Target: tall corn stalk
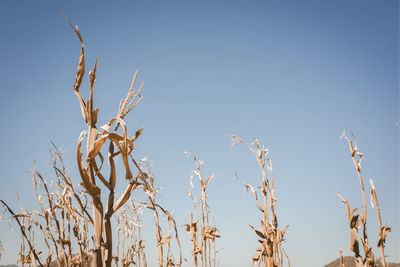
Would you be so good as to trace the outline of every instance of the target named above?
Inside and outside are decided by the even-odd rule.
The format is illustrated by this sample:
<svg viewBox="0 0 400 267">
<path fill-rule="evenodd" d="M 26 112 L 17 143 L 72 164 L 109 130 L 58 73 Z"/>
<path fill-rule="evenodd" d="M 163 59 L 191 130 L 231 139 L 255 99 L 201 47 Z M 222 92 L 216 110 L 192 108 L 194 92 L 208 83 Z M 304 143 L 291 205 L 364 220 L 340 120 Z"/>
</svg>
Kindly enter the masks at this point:
<svg viewBox="0 0 400 267">
<path fill-rule="evenodd" d="M 193 213 L 190 214 L 190 220 L 189 224 L 185 224 L 186 230 L 192 237 L 192 252 L 193 266 L 198 267 L 198 260 L 197 255 L 201 254 L 201 266 L 208 267 L 206 266 L 212 267 L 212 254 L 214 254 L 214 267 L 216 263 L 215 254 L 216 256 L 215 240 L 220 237 L 219 231 L 215 226 L 211 226 L 209 220 L 209 207 L 207 201 L 207 195 L 206 191 L 207 187 L 211 181 L 216 175 L 214 174 L 205 179 L 201 169 L 203 161 L 199 160 L 193 155 L 185 151 L 187 155 L 192 157 L 196 166 L 196 170 L 192 171 L 190 179 L 191 188 L 189 194 L 193 202 L 193 208 L 195 213 L 197 201 L 194 196 L 192 191 L 194 188 L 193 181 L 193 177 L 196 176 L 199 178 L 201 187 L 200 206 L 201 210 L 200 227 L 200 246 L 198 243 L 198 225 L 197 227 L 198 220 L 193 221 Z M 212 252 L 211 244 L 214 244 Z"/>
<path fill-rule="evenodd" d="M 157 195 L 160 189 L 155 187 L 155 180 L 149 164 L 147 164 L 147 169 L 146 173 L 149 175 L 149 181 L 144 189 L 144 191 L 148 197 L 148 202 L 144 203 L 145 207 L 153 211 L 153 215 L 154 219 L 156 240 L 158 252 L 158 263 L 159 267 L 164 267 L 162 266 L 170 267 L 175 266 L 179 267 L 182 266 L 183 259 L 182 258 L 182 251 L 177 227 L 176 222 L 171 213 L 166 209 L 157 203 Z M 171 251 L 171 242 L 174 238 L 177 246 L 178 246 L 179 254 L 179 260 L 175 262 L 174 258 Z M 167 216 L 167 231 L 166 235 L 163 233 L 160 222 L 160 214 Z M 164 265 L 164 250 L 167 245 L 166 260 Z M 172 234 L 172 227 L 175 234 Z"/>
<path fill-rule="evenodd" d="M 140 236 L 140 228 L 134 228 L 139 220 L 135 203 L 131 202 L 132 208 L 137 217 L 127 223 L 121 220 L 126 219 L 127 211 L 118 214 L 119 223 L 125 223 L 130 227 L 122 229 L 123 239 L 127 246 L 120 246 L 119 230 L 117 238 L 117 255 L 113 255 L 112 217 L 129 199 L 134 190 L 140 188 L 147 194 L 149 202 L 140 204 L 152 209 L 154 213 L 156 226 L 157 242 L 160 249 L 159 260 L 160 266 L 163 266 L 163 246 L 167 246 L 166 266 L 182 266 L 182 253 L 176 223 L 171 214 L 156 202 L 157 191 L 154 187 L 154 175 L 148 182 L 149 175 L 141 170 L 141 160 L 138 164 L 131 155 L 135 147 L 134 143 L 142 133 L 142 129 L 137 130 L 133 136 L 129 136 L 124 117 L 143 99 L 140 94 L 143 84 L 136 90 L 134 89 L 138 71 L 134 75 L 131 86 L 126 97 L 121 100 L 117 115 L 110 119 L 108 123 L 98 128 L 97 125 L 99 109 L 95 109 L 93 99 L 97 68 L 97 58 L 93 71 L 89 71 L 89 97 L 86 101 L 82 96 L 80 89 L 85 71 L 85 62 L 84 43 L 78 27 L 72 27 L 81 43 L 81 51 L 73 88 L 79 102 L 82 115 L 87 125 L 87 131 L 82 131 L 78 139 L 76 150 L 76 157 L 78 169 L 84 191 L 76 190 L 66 172 L 65 167 L 59 168 L 56 164 L 57 160 L 63 161 L 58 150 L 51 156 L 58 157 L 53 166 L 58 179 L 55 187 L 51 187 L 35 169 L 33 172 L 36 195 L 40 211 L 27 211 L 15 212 L 1 199 L 1 203 L 11 215 L 9 219 L 17 222 L 21 232 L 21 242 L 20 261 L 22 265 L 27 263 L 31 266 L 49 266 L 52 261 L 52 256 L 56 257 L 57 266 L 111 266 L 113 258 L 118 266 L 120 247 L 122 256 L 121 261 L 125 267 L 132 264 L 147 265 L 144 250 L 143 241 Z M 116 199 L 115 192 L 117 180 L 116 161 L 119 156 L 124 166 L 125 178 L 128 183 L 123 193 Z M 35 235 L 34 227 L 38 228 L 41 233 L 48 252 L 45 264 L 39 255 L 43 253 L 35 248 Z M 168 217 L 168 231 L 167 236 L 163 237 L 158 218 L 160 212 Z M 172 258 L 171 245 L 173 229 L 175 233 L 175 239 L 179 249 L 179 260 L 176 264 Z M 103 148 L 108 143 L 107 156 L 107 161 L 109 165 L 109 172 L 107 176 L 101 171 L 104 163 Z M 89 226 L 93 227 L 94 237 L 88 238 Z M 134 176 L 129 163 L 132 162 L 138 173 Z M 82 152 L 82 147 L 86 136 L 85 156 Z M 73 248 L 78 248 L 78 255 L 73 255 Z M 38 185 L 42 187 L 45 193 L 39 192 Z M 108 201 L 103 202 L 104 196 Z M 93 214 L 88 213 L 92 208 Z M 76 241 L 77 245 L 72 243 Z"/>
<path fill-rule="evenodd" d="M 378 264 L 375 259 L 372 249 L 368 244 L 367 227 L 367 209 L 364 186 L 363 180 L 361 174 L 361 163 L 363 158 L 363 154 L 360 151 L 355 141 L 354 134 L 353 137 L 353 141 L 348 138 L 345 130 L 340 138 L 344 137 L 348 144 L 351 156 L 360 184 L 362 195 L 363 205 L 361 214 L 356 214 L 358 207 L 351 210 L 349 202 L 346 200 L 337 192 L 337 194 L 345 205 L 350 228 L 350 248 L 354 255 L 357 266 L 375 267 Z M 375 203 L 379 226 L 379 240 L 377 244 L 381 251 L 382 265 L 386 267 L 386 262 L 384 252 L 384 246 L 387 234 L 391 231 L 391 228 L 387 226 L 382 226 L 379 206 L 375 190 L 372 179 L 370 180 L 371 190 L 371 202 L 372 208 Z M 358 230 L 361 228 L 360 221 L 361 219 L 363 235 L 361 241 L 363 247 L 364 257 L 360 253 L 359 245 Z"/>
<path fill-rule="evenodd" d="M 260 168 L 262 175 L 262 181 L 260 186 L 256 189 L 252 186 L 246 183 L 236 176 L 237 179 L 244 185 L 246 190 L 250 190 L 253 194 L 258 207 L 262 214 L 261 229 L 257 230 L 254 226 L 250 225 L 250 228 L 261 238 L 259 241 L 262 245 L 257 249 L 257 253 L 252 257 L 253 263 L 267 267 L 283 266 L 283 255 L 285 254 L 288 260 L 287 254 L 282 251 L 281 243 L 284 241 L 284 236 L 287 229 L 288 225 L 281 229 L 278 228 L 278 223 L 275 208 L 276 199 L 274 194 L 275 192 L 275 186 L 272 166 L 272 162 L 268 156 L 269 152 L 265 147 L 260 145 L 258 139 L 254 139 L 252 143 L 247 143 L 237 136 L 232 135 L 232 146 L 233 146 L 239 143 L 245 144 L 256 157 L 257 162 Z M 258 192 L 260 192 L 262 196 L 262 200 L 259 200 L 258 196 Z M 290 262 L 288 259 L 289 266 Z"/>
<path fill-rule="evenodd" d="M 93 96 L 95 79 L 96 81 L 97 59 L 93 71 L 89 71 L 90 96 L 86 102 L 79 91 L 85 71 L 85 64 L 84 43 L 79 30 L 77 26 L 73 28 L 81 43 L 81 52 L 74 84 L 73 90 L 79 101 L 82 115 L 87 125 L 88 129 L 80 134 L 77 146 L 76 154 L 78 169 L 85 189 L 91 197 L 94 209 L 93 213 L 94 223 L 94 237 L 95 245 L 93 255 L 93 266 L 111 266 L 112 258 L 112 238 L 111 217 L 129 198 L 134 189 L 144 186 L 138 180 L 139 178 L 144 179 L 141 171 L 134 179 L 129 163 L 129 157 L 134 149 L 134 143 L 141 134 L 142 129 L 139 129 L 134 136 L 128 136 L 126 123 L 123 119 L 142 99 L 140 93 L 143 84 L 135 92 L 134 87 L 138 71 L 134 75 L 131 87 L 125 99 L 121 100 L 118 112 L 116 117 L 110 119 L 108 123 L 102 126 L 100 130 L 96 127 L 99 109 L 94 109 Z M 124 193 L 115 202 L 115 189 L 117 180 L 115 158 L 119 156 L 121 157 L 125 170 L 125 179 L 129 181 Z M 108 150 L 108 163 L 110 167 L 110 172 L 107 180 L 101 172 L 104 160 L 101 149 L 106 142 L 109 141 Z M 108 191 L 108 199 L 107 203 L 102 203 L 101 192 L 101 188 L 97 185 L 99 180 Z M 83 140 L 86 135 L 86 156 L 83 158 L 81 150 Z M 96 159 L 100 159 L 100 167 L 97 166 Z M 120 126 L 122 129 L 122 133 L 117 133 Z"/>
</svg>

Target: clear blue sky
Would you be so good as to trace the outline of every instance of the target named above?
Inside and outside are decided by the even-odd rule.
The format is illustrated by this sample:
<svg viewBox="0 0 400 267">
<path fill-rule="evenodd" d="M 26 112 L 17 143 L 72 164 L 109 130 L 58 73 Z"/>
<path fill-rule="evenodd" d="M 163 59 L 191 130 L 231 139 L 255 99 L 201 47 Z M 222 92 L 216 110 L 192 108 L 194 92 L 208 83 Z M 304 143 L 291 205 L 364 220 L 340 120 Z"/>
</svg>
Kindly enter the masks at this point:
<svg viewBox="0 0 400 267">
<path fill-rule="evenodd" d="M 387 239 L 387 253 L 392 261 L 400 261 L 399 184 L 399 127 L 395 125 L 399 118 L 399 1 L 338 1 L 31 1 L 0 1 L 0 78 L 1 82 L 0 115 L 2 126 L 0 145 L 0 197 L 19 208 L 14 191 L 18 191 L 23 195 L 22 204 L 29 206 L 33 199 L 31 178 L 26 173 L 36 159 L 38 169 L 51 178 L 48 150 L 51 139 L 63 149 L 67 165 L 78 184 L 74 155 L 77 137 L 85 127 L 72 86 L 80 50 L 79 42 L 60 12 L 64 11 L 74 24 L 78 24 L 86 44 L 87 69 L 92 68 L 95 58 L 100 57 L 95 94 L 95 105 L 101 108 L 101 125 L 117 112 L 119 100 L 125 96 L 135 69 L 140 68 L 139 81 L 144 81 L 144 101 L 126 118 L 131 132 L 144 125 L 143 135 L 137 145 L 136 158 L 150 156 L 159 185 L 163 187 L 159 202 L 169 209 L 174 209 L 178 225 L 187 224 L 192 205 L 187 193 L 190 171 L 195 164 L 182 153 L 187 150 L 204 160 L 206 174 L 218 174 L 209 188 L 209 203 L 222 237 L 218 242 L 220 266 L 248 266 L 258 244 L 248 224 L 258 225 L 259 214 L 253 199 L 234 178 L 234 171 L 254 186 L 259 180 L 259 173 L 252 155 L 243 147 L 230 147 L 228 134 L 236 134 L 247 140 L 255 136 L 270 149 L 275 171 L 278 221 L 283 225 L 289 224 L 285 246 L 293 266 L 321 266 L 338 257 L 340 248 L 349 256 L 348 226 L 344 208 L 336 194 L 336 189 L 355 206 L 362 204 L 359 186 L 346 143 L 338 138 L 344 128 L 352 130 L 364 155 L 363 172 L 365 183 L 373 177 L 382 209 L 383 221 L 394 229 Z M 19 234 L 16 227 L 10 233 L 8 224 L 3 221 L 0 225 L 0 237 L 6 249 L 0 264 L 15 262 Z M 376 243 L 378 227 L 374 211 L 369 209 L 369 229 L 371 242 Z M 190 258 L 189 237 L 180 227 L 185 257 Z M 87 80 L 81 91 L 87 92 Z"/>
</svg>

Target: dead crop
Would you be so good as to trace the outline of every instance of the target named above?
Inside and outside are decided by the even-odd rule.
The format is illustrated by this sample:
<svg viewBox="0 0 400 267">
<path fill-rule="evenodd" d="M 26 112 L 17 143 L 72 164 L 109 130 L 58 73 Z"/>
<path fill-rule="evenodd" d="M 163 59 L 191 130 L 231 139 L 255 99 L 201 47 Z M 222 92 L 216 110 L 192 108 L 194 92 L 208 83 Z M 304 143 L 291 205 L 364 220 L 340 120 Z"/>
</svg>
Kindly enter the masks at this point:
<svg viewBox="0 0 400 267">
<path fill-rule="evenodd" d="M 133 132 L 129 132 L 125 118 L 142 100 L 141 92 L 143 83 L 137 88 L 136 83 L 138 70 L 134 75 L 126 97 L 121 100 L 115 116 L 108 119 L 104 125 L 98 126 L 99 108 L 95 108 L 94 99 L 94 87 L 98 65 L 97 58 L 88 76 L 88 92 L 89 96 L 86 100 L 80 91 L 85 73 L 85 45 L 78 26 L 73 27 L 67 19 L 80 42 L 80 55 L 72 89 L 78 100 L 85 127 L 78 137 L 75 153 L 79 185 L 74 185 L 64 164 L 63 155 L 54 143 L 50 152 L 52 163 L 52 170 L 56 178 L 54 182 L 47 181 L 37 169 L 33 167 L 32 174 L 37 210 L 13 209 L 5 200 L 0 200 L 8 216 L 4 219 L 16 222 L 21 233 L 18 263 L 22 266 L 66 266 L 71 267 L 82 266 L 132 266 L 147 267 L 148 261 L 146 250 L 147 241 L 143 236 L 143 212 L 147 211 L 152 214 L 158 267 L 182 266 L 184 261 L 177 223 L 172 213 L 159 203 L 159 189 L 147 159 L 136 160 L 133 156 L 136 142 L 142 134 L 143 127 Z M 243 144 L 254 154 L 261 173 L 261 182 L 256 188 L 235 175 L 237 179 L 247 191 L 251 191 L 260 212 L 260 227 L 249 225 L 258 238 L 259 245 L 252 257 L 253 264 L 268 267 L 284 267 L 284 258 L 290 267 L 290 260 L 283 247 L 284 238 L 289 224 L 280 229 L 276 209 L 275 183 L 272 164 L 268 150 L 256 139 L 249 143 L 243 141 L 240 137 L 231 135 L 232 145 Z M 205 176 L 203 172 L 203 161 L 199 160 L 193 155 L 186 153 L 194 159 L 195 168 L 190 175 L 190 186 L 189 195 L 193 203 L 193 210 L 189 215 L 189 222 L 183 225 L 191 238 L 191 253 L 193 266 L 209 267 L 216 266 L 216 241 L 220 234 L 215 223 L 211 223 L 207 189 L 215 175 Z M 368 240 L 367 227 L 367 208 L 364 184 L 361 174 L 361 164 L 363 156 L 354 140 L 350 140 L 344 131 L 343 136 L 349 145 L 350 153 L 361 186 L 362 202 L 361 212 L 357 214 L 358 208 L 351 209 L 350 203 L 337 192 L 345 206 L 350 230 L 350 248 L 359 267 L 372 267 L 379 266 Z M 382 266 L 387 267 L 384 250 L 386 238 L 391 228 L 382 224 L 380 208 L 374 183 L 371 178 L 370 183 L 371 206 L 376 209 L 379 226 L 379 235 L 377 245 L 380 249 Z M 195 179 L 200 185 L 200 197 L 195 196 Z M 144 197 L 144 201 L 134 201 L 134 191 Z M 341 267 L 345 266 L 342 250 L 340 250 L 340 261 Z M 117 185 L 123 188 L 122 192 L 116 192 Z M 3 247 L 0 241 L 0 258 L 3 253 Z M 362 237 L 357 236 L 362 228 Z M 361 240 L 362 252 L 360 248 L 359 240 Z"/>
<path fill-rule="evenodd" d="M 239 182 L 243 184 L 246 190 L 250 190 L 253 194 L 258 208 L 262 214 L 261 225 L 260 231 L 250 224 L 250 228 L 258 235 L 260 246 L 257 250 L 257 253 L 252 257 L 253 263 L 256 263 L 260 266 L 270 267 L 283 266 L 283 251 L 287 259 L 290 267 L 290 261 L 286 254 L 282 248 L 282 244 L 288 225 L 281 229 L 278 228 L 278 222 L 275 209 L 275 202 L 277 201 L 275 197 L 275 186 L 273 173 L 272 162 L 268 156 L 269 152 L 265 147 L 260 145 L 258 139 L 254 139 L 252 143 L 247 143 L 237 136 L 232 135 L 232 146 L 233 146 L 239 143 L 246 145 L 255 156 L 261 171 L 262 177 L 261 185 L 256 188 L 246 183 L 236 175 Z M 262 196 L 262 200 L 260 200 L 258 194 L 260 192 Z"/>
<path fill-rule="evenodd" d="M 198 203 L 199 202 L 201 211 L 200 220 L 200 230 L 198 224 L 199 220 L 194 220 L 193 213 L 190 213 L 190 219 L 189 224 L 185 224 L 186 231 L 191 235 L 192 241 L 192 254 L 193 266 L 198 267 L 198 254 L 200 254 L 200 258 L 201 266 L 207 267 L 208 266 L 216 266 L 216 249 L 215 240 L 220 237 L 219 231 L 215 226 L 211 226 L 209 216 L 210 211 L 207 199 L 207 195 L 206 191 L 207 187 L 216 175 L 214 174 L 206 178 L 203 174 L 201 168 L 203 164 L 203 161 L 199 160 L 193 155 L 187 152 L 185 152 L 188 156 L 192 157 L 197 168 L 191 172 L 190 181 L 191 186 L 188 193 L 193 203 L 193 212 L 196 214 Z M 195 176 L 200 180 L 201 192 L 200 198 L 196 198 L 193 191 L 194 187 L 193 179 Z M 212 255 L 214 255 L 214 259 L 212 261 Z"/>
<path fill-rule="evenodd" d="M 364 185 L 361 173 L 361 163 L 363 158 L 363 154 L 360 151 L 355 141 L 354 135 L 352 135 L 353 140 L 348 139 L 345 130 L 342 135 L 348 143 L 351 157 L 360 183 L 363 205 L 361 209 L 361 214 L 356 214 L 358 208 L 351 209 L 349 202 L 342 197 L 338 191 L 337 194 L 340 197 L 346 208 L 346 214 L 349 222 L 350 232 L 350 248 L 354 255 L 357 266 L 374 267 L 378 265 L 378 262 L 375 258 L 372 248 L 369 244 L 367 229 L 367 208 Z M 391 231 L 391 228 L 387 226 L 382 226 L 380 211 L 375 189 L 372 179 L 370 179 L 370 185 L 371 203 L 372 209 L 375 204 L 379 225 L 379 240 L 376 247 L 380 247 L 382 266 L 387 267 L 384 253 L 384 248 L 387 234 Z M 362 233 L 361 242 L 363 249 L 363 255 L 360 251 L 358 232 L 362 225 Z M 343 262 L 341 266 L 345 266 Z"/>
<path fill-rule="evenodd" d="M 89 212 L 90 206 L 87 196 L 84 192 L 74 187 L 63 163 L 61 154 L 55 146 L 55 151 L 51 151 L 53 162 L 53 169 L 57 178 L 55 183 L 48 183 L 35 168 L 32 171 L 36 200 L 39 207 L 39 211 L 30 211 L 23 209 L 19 212 L 14 212 L 4 200 L 0 200 L 10 215 L 10 219 L 16 221 L 21 232 L 21 243 L 19 257 L 19 261 L 23 267 L 26 263 L 30 266 L 49 266 L 54 260 L 58 266 L 88 266 L 90 259 L 91 240 L 88 235 L 88 226 L 94 222 Z M 36 250 L 36 243 L 41 243 L 45 245 L 47 253 L 44 260 L 41 259 L 44 253 Z"/>
<path fill-rule="evenodd" d="M 117 250 L 123 256 L 113 255 L 113 239 L 112 218 L 129 200 L 134 190 L 141 188 L 145 193 L 154 195 L 154 190 L 147 180 L 149 176 L 141 170 L 140 164 L 131 156 L 135 148 L 134 144 L 141 134 L 143 129 L 137 130 L 133 136 L 128 135 L 128 130 L 124 118 L 143 99 L 140 94 L 143 84 L 136 90 L 134 89 L 138 71 L 134 75 L 131 86 L 126 97 L 122 99 L 116 116 L 110 119 L 108 123 L 97 128 L 99 109 L 94 107 L 94 87 L 98 65 L 96 60 L 93 70 L 89 72 L 89 98 L 85 100 L 80 91 L 85 71 L 85 59 L 84 42 L 78 27 L 70 24 L 77 36 L 81 44 L 81 51 L 73 87 L 73 91 L 78 99 L 82 115 L 88 129 L 80 133 L 76 149 L 76 160 L 83 190 L 76 189 L 67 175 L 66 168 L 57 166 L 57 161 L 62 161 L 61 153 L 56 149 L 56 153 L 52 153 L 54 161 L 54 169 L 57 179 L 56 183 L 51 186 L 34 168 L 33 177 L 37 201 L 40 211 L 28 211 L 14 212 L 6 202 L 0 200 L 10 215 L 10 219 L 16 221 L 22 234 L 21 241 L 20 261 L 22 265 L 26 263 L 32 266 L 49 266 L 54 258 L 59 266 L 111 266 L 113 258 L 118 266 L 119 258 L 125 267 L 133 263 L 132 254 L 146 266 L 143 250 L 142 240 L 130 235 L 130 227 L 119 229 L 127 235 Z M 49 254 L 45 260 L 41 259 L 42 252 L 35 249 L 39 231 Z M 124 170 L 124 179 L 117 178 L 116 162 L 119 157 L 122 161 Z M 127 183 L 126 188 L 120 196 L 116 197 L 115 187 L 117 183 L 122 183 L 125 179 Z M 107 160 L 109 171 L 107 175 L 102 171 L 105 159 L 104 153 L 107 153 Z M 136 251 L 132 252 L 132 246 L 123 246 L 128 242 L 137 241 Z M 122 212 L 119 219 L 120 225 L 124 222 L 126 212 Z M 82 152 L 82 148 L 86 136 L 85 156 Z M 156 207 L 155 197 L 151 206 Z M 93 237 L 89 236 L 90 231 L 94 232 Z M 78 254 L 73 252 L 78 247 Z M 137 170 L 135 176 L 133 169 Z M 132 205 L 134 212 L 136 207 Z"/>
</svg>

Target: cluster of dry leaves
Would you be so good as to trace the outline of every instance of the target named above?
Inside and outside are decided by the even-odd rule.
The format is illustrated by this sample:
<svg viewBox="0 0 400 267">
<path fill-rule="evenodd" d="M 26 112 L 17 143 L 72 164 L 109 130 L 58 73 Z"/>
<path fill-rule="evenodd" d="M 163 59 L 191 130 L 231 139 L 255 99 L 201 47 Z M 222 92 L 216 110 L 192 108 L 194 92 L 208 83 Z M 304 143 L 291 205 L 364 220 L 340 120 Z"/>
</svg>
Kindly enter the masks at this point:
<svg viewBox="0 0 400 267">
<path fill-rule="evenodd" d="M 345 205 L 346 209 L 346 214 L 348 218 L 350 230 L 350 249 L 354 254 L 356 265 L 358 267 L 372 267 L 377 266 L 378 262 L 375 258 L 371 245 L 369 246 L 367 230 L 367 207 L 364 186 L 363 180 L 361 174 L 361 164 L 363 156 L 355 142 L 354 136 L 352 141 L 348 138 L 344 130 L 342 137 L 344 137 L 349 146 L 350 154 L 354 164 L 359 180 L 361 188 L 363 204 L 361 214 L 356 214 L 358 207 L 351 210 L 349 202 L 346 200 L 337 192 L 337 194 Z M 380 212 L 378 201 L 374 185 L 372 179 L 370 179 L 370 183 L 371 205 L 373 209 L 375 205 L 379 224 L 379 239 L 377 245 L 380 249 L 382 266 L 387 267 L 384 251 L 386 237 L 391 230 L 391 228 L 387 226 L 382 226 L 382 222 Z M 363 249 L 363 257 L 360 252 L 358 232 L 362 225 L 362 236 L 361 241 Z M 342 250 L 340 250 L 341 262 L 342 267 L 345 266 L 343 258 Z"/>
</svg>

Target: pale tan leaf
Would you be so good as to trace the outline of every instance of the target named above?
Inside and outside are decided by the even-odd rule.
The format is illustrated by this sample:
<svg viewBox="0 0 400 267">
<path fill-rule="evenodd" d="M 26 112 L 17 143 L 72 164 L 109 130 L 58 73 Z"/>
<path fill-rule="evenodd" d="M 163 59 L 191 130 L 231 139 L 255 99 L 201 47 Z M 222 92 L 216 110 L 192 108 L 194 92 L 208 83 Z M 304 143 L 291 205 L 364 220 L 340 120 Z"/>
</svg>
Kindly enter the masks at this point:
<svg viewBox="0 0 400 267">
<path fill-rule="evenodd" d="M 170 242 L 172 238 L 172 237 L 170 234 L 169 236 L 162 238 L 161 243 L 162 244 L 166 244 Z"/>
<path fill-rule="evenodd" d="M 106 141 L 108 137 L 108 134 L 104 134 L 106 135 L 103 135 L 95 141 L 92 150 L 88 153 L 89 158 L 94 159 L 100 151 L 102 147 Z"/>
</svg>

